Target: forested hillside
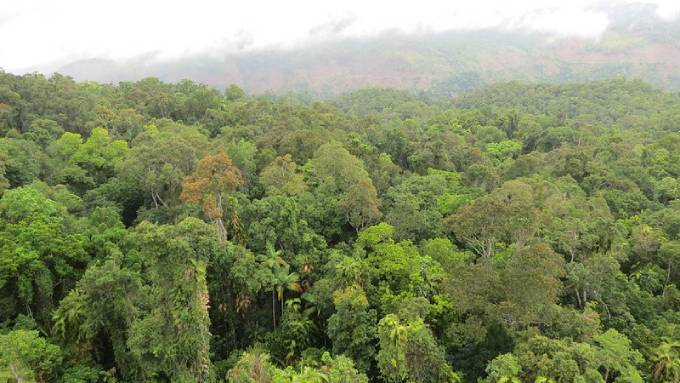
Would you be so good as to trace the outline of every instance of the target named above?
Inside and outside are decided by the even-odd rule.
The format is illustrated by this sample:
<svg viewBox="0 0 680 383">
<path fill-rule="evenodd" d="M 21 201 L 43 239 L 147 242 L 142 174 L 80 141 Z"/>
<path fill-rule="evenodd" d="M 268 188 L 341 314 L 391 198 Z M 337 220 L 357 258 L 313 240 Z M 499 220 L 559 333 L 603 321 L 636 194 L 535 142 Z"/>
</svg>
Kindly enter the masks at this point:
<svg viewBox="0 0 680 383">
<path fill-rule="evenodd" d="M 123 60 L 114 60 L 96 57 L 49 68 L 73 76 L 77 79 L 110 82 L 138 80 L 146 76 L 157 76 L 166 81 L 176 81 L 187 77 L 222 89 L 234 82 L 251 93 L 273 92 L 279 94 L 294 91 L 326 96 L 373 86 L 426 91 L 433 97 L 446 97 L 488 84 L 511 81 L 559 83 L 608 79 L 616 77 L 639 78 L 660 87 L 676 91 L 680 90 L 680 24 L 677 19 L 663 20 L 656 15 L 654 5 L 604 1 L 597 4 L 606 9 L 609 23 L 601 36 L 588 38 L 558 35 L 531 30 L 500 28 L 473 30 L 455 30 L 438 33 L 404 34 L 397 32 L 357 38 L 322 39 L 316 43 L 287 49 L 265 49 L 241 52 L 218 52 L 183 56 L 175 59 L 164 59 L 152 53 Z M 574 22 L 588 23 L 574 18 Z"/>
<path fill-rule="evenodd" d="M 110 85 L 78 83 L 64 76 L 0 74 L 0 381 L 85 383 L 138 382 L 333 383 L 366 382 L 680 382 L 680 97 L 637 81 L 616 80 L 560 85 L 502 83 L 443 101 L 397 90 L 365 89 L 323 101 L 294 97 L 251 96 L 233 85 L 224 92 L 188 81 L 171 84 L 153 78 Z"/>
</svg>

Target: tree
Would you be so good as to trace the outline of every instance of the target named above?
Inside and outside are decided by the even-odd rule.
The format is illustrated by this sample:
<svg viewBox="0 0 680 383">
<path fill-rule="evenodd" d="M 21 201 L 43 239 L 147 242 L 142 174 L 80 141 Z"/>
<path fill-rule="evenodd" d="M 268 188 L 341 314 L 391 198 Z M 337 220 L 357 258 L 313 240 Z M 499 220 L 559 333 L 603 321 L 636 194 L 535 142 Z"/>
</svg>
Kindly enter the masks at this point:
<svg viewBox="0 0 680 383">
<path fill-rule="evenodd" d="M 593 338 L 594 343 L 598 348 L 597 354 L 600 360 L 600 364 L 604 369 L 604 382 L 609 381 L 610 377 L 615 374 L 618 375 L 617 379 L 634 382 L 642 382 L 643 380 L 637 368 L 641 363 L 643 359 L 639 351 L 632 348 L 630 340 L 624 335 L 613 329 L 608 329 L 607 331 Z"/>
<path fill-rule="evenodd" d="M 468 323 L 454 324 L 453 328 L 461 331 L 484 325 L 483 331 L 501 330 L 504 334 L 516 336 L 533 328 L 548 330 L 559 328 L 562 321 L 560 317 L 567 314 L 557 311 L 557 305 L 562 289 L 561 279 L 565 274 L 564 260 L 543 243 L 537 242 L 527 246 L 514 249 L 493 259 L 481 259 L 471 265 L 462 262 L 450 264 L 450 268 L 442 287 L 451 301 L 456 302 L 455 309 L 462 318 L 470 318 Z M 512 346 L 508 339 L 500 336 L 493 341 L 501 349 Z M 577 335 L 572 331 L 572 336 Z"/>
<path fill-rule="evenodd" d="M 158 78 L 148 77 L 135 82 L 121 82 L 119 85 L 119 95 L 123 98 L 123 102 L 149 116 L 159 118 L 168 117 L 177 110 L 177 100 L 172 85 L 163 83 Z"/>
<path fill-rule="evenodd" d="M 183 179 L 194 171 L 196 160 L 195 150 L 180 136 L 155 132 L 149 127 L 150 137 L 134 145 L 125 159 L 117 168 L 117 172 L 120 178 L 139 189 L 145 196 L 149 196 L 155 207 L 161 206 L 168 207 L 177 203 L 182 186 Z"/>
<path fill-rule="evenodd" d="M 283 251 L 283 255 L 289 262 L 293 261 L 293 255 L 299 255 L 312 254 L 325 247 L 325 241 L 311 229 L 302 216 L 299 204 L 295 199 L 281 195 L 274 195 L 255 200 L 243 207 L 240 213 L 246 237 L 245 242 L 253 251 L 266 252 L 268 244 Z"/>
<path fill-rule="evenodd" d="M 297 165 L 292 159 L 290 154 L 276 157 L 273 162 L 263 169 L 260 175 L 262 183 L 265 187 L 268 194 L 277 194 L 281 193 L 293 196 L 301 194 L 306 190 L 306 185 L 304 182 L 302 174 L 297 173 Z"/>
<path fill-rule="evenodd" d="M 286 132 L 281 138 L 280 140 L 278 152 L 283 153 L 290 154 L 293 160 L 299 163 L 304 163 L 315 155 L 315 153 L 321 146 L 329 141 L 329 138 L 320 131 L 307 129 L 300 129 Z"/>
<path fill-rule="evenodd" d="M 44 338 L 39 336 L 38 331 L 30 330 L 14 330 L 0 336 L 0 367 L 8 370 L 14 380 L 19 383 L 33 379 L 37 382 L 46 382 L 53 381 L 55 374 L 55 368 L 59 366 L 62 357 L 61 352 L 58 346 L 51 344 Z"/>
<path fill-rule="evenodd" d="M 90 266 L 76 286 L 61 302 L 53 316 L 55 332 L 71 350 L 93 349 L 95 361 L 105 366 L 112 355 L 118 375 L 129 382 L 143 379 L 143 373 L 140 368 L 138 360 L 131 353 L 127 345 L 128 335 L 133 324 L 142 315 L 144 306 L 149 303 L 143 287 L 142 278 L 138 272 L 121 266 L 120 260 L 110 259 L 102 263 Z"/>
<path fill-rule="evenodd" d="M 321 355 L 320 360 L 303 360 L 299 369 L 289 367 L 284 370 L 279 369 L 269 361 L 270 356 L 259 350 L 252 350 L 242 354 L 235 366 L 227 373 L 227 380 L 231 383 L 266 383 L 270 382 L 283 383 L 344 383 L 348 382 L 359 383 L 368 383 L 367 377 L 355 369 L 351 360 L 343 356 L 332 357 L 327 351 Z"/>
<path fill-rule="evenodd" d="M 378 366 L 383 377 L 389 382 L 460 382 L 460 376 L 447 364 L 443 351 L 437 344 L 429 329 L 425 325 L 421 318 L 403 324 L 395 314 L 389 314 L 379 321 L 378 331 L 380 342 L 380 350 L 378 354 Z"/>
<path fill-rule="evenodd" d="M 55 179 L 59 182 L 66 182 L 79 192 L 83 192 L 103 183 L 115 173 L 116 166 L 123 161 L 128 151 L 128 144 L 124 141 L 111 139 L 107 130 L 102 128 L 97 128 L 92 130 L 90 137 L 84 143 L 80 134 L 68 132 L 64 134 L 47 149 L 52 153 L 56 160 L 52 165 Z"/>
<path fill-rule="evenodd" d="M 371 365 L 375 355 L 375 339 L 377 315 L 375 310 L 369 308 L 368 301 L 361 287 L 355 285 L 338 291 L 333 294 L 335 308 L 335 312 L 328 320 L 327 331 L 329 337 L 333 343 L 333 353 L 337 355 L 346 355 L 353 360 L 360 371 L 367 371 Z"/>
<path fill-rule="evenodd" d="M 133 108 L 110 108 L 103 106 L 98 106 L 96 110 L 97 115 L 94 121 L 92 121 L 92 125 L 96 127 L 102 127 L 108 130 L 112 136 L 118 139 L 122 139 L 128 142 L 132 141 L 142 130 L 145 121 L 145 117 Z"/>
<path fill-rule="evenodd" d="M 84 170 L 93 181 L 95 185 L 99 185 L 114 174 L 115 167 L 127 156 L 128 146 L 125 141 L 111 139 L 107 130 L 102 128 L 96 128 L 91 131 L 90 135 L 84 143 L 80 145 L 70 158 L 69 161 Z"/>
<path fill-rule="evenodd" d="M 410 239 L 414 241 L 443 235 L 445 228 L 443 217 L 444 213 L 448 213 L 454 206 L 449 206 L 449 201 L 462 200 L 464 204 L 465 190 L 461 185 L 461 176 L 457 173 L 430 169 L 427 175 L 415 175 L 403 178 L 399 184 L 389 188 L 383 197 L 386 215 L 384 220 L 394 226 L 396 231 L 396 237 L 400 239 Z"/>
<path fill-rule="evenodd" d="M 229 370 L 227 378 L 230 383 L 263 383 L 272 382 L 277 372 L 277 368 L 269 361 L 269 355 L 258 350 L 252 350 L 254 351 L 244 353 L 233 368 Z"/>
<path fill-rule="evenodd" d="M 573 263 L 568 265 L 567 270 L 567 278 L 576 295 L 577 307 L 585 307 L 589 300 L 594 300 L 603 306 L 608 318 L 612 316 L 610 305 L 618 302 L 608 299 L 611 298 L 620 298 L 613 287 L 620 283 L 621 275 L 620 266 L 616 259 L 610 256 L 602 254 L 597 254 L 587 259 L 582 263 Z"/>
<path fill-rule="evenodd" d="M 272 315 L 273 327 L 276 328 L 276 302 L 280 300 L 281 310 L 283 314 L 284 308 L 284 295 L 286 290 L 296 291 L 297 292 L 301 291 L 298 274 L 290 271 L 290 265 L 280 257 L 280 252 L 274 250 L 270 244 L 267 250 L 267 256 L 262 263 L 269 268 L 271 272 L 270 288 L 272 292 Z"/>
<path fill-rule="evenodd" d="M 245 96 L 245 92 L 238 86 L 234 84 L 230 84 L 225 91 L 225 96 L 227 100 L 232 101 L 237 100 Z"/>
<path fill-rule="evenodd" d="M 546 319 L 546 313 L 558 302 L 558 298 L 562 290 L 561 278 L 565 277 L 565 266 L 562 257 L 554 253 L 550 247 L 542 243 L 537 243 L 516 250 L 510 257 L 501 273 L 499 292 L 504 296 L 492 310 L 495 314 L 498 321 L 507 323 L 511 327 L 527 327 L 540 324 Z"/>
<path fill-rule="evenodd" d="M 612 329 L 593 338 L 594 344 L 574 342 L 570 339 L 550 339 L 543 336 L 535 336 L 519 344 L 514 350 L 511 358 L 521 366 L 520 375 L 523 381 L 532 381 L 540 379 L 552 379 L 556 382 L 565 381 L 597 381 L 604 382 L 615 381 L 640 382 L 644 381 L 636 367 L 641 360 L 641 354 L 630 347 L 630 341 L 623 335 Z M 497 366 L 510 358 L 506 355 L 500 356 L 489 365 Z"/>
<path fill-rule="evenodd" d="M 40 175 L 42 170 L 42 158 L 44 155 L 40 150 L 39 146 L 33 142 L 20 139 L 4 137 L 0 139 L 0 160 L 3 169 L 2 178 L 2 184 L 5 186 L 16 187 L 26 185 L 37 179 Z"/>
<path fill-rule="evenodd" d="M 139 360 L 147 379 L 164 379 L 180 382 L 204 382 L 208 380 L 210 367 L 209 349 L 210 337 L 210 321 L 208 312 L 209 300 L 206 279 L 206 266 L 208 261 L 218 253 L 219 246 L 208 225 L 194 218 L 188 218 L 175 226 L 158 226 L 148 223 L 141 224 L 136 228 L 133 239 L 140 253 L 152 261 L 149 269 L 151 282 L 151 295 L 150 310 L 131 326 L 127 343 L 132 354 Z"/>
<path fill-rule="evenodd" d="M 361 161 L 350 153 L 339 142 L 330 142 L 319 147 L 312 161 L 313 169 L 316 180 L 320 183 L 327 183 L 337 190 L 337 205 L 345 214 L 348 223 L 358 232 L 364 227 L 374 222 L 381 216 L 377 194 L 372 182 Z"/>
<path fill-rule="evenodd" d="M 521 383 L 519 376 L 521 371 L 521 367 L 516 357 L 511 354 L 502 354 L 493 359 L 488 365 L 486 369 L 487 376 L 485 381 L 491 383 Z"/>
<path fill-rule="evenodd" d="M 481 197 L 449 216 L 448 222 L 456 238 L 467 245 L 480 256 L 488 258 L 493 255 L 498 242 L 510 243 L 515 242 L 524 243 L 533 236 L 536 229 L 536 216 L 531 187 L 521 181 L 508 181 L 501 188 L 489 195 Z"/>
<path fill-rule="evenodd" d="M 244 185 L 246 189 L 249 189 L 256 185 L 257 169 L 256 157 L 258 150 L 255 144 L 246 140 L 242 139 L 238 141 L 232 141 L 225 145 L 225 152 L 241 172 L 244 179 Z"/>
<path fill-rule="evenodd" d="M 76 282 L 90 259 L 85 249 L 85 236 L 79 231 L 74 219 L 68 212 L 65 206 L 48 198 L 34 186 L 27 186 L 6 191 L 0 200 L 0 296 L 5 300 L 4 309 L 0 315 L 3 320 L 13 321 L 17 314 L 32 315 L 45 330 L 49 329 L 51 313 L 55 303 L 61 299 Z"/>
<path fill-rule="evenodd" d="M 422 247 L 423 255 L 427 256 L 442 265 L 445 270 L 453 270 L 453 268 L 462 265 L 467 261 L 469 255 L 462 252 L 447 238 L 434 238 L 427 241 Z"/>
<path fill-rule="evenodd" d="M 304 353 L 314 341 L 312 334 L 315 329 L 315 324 L 311 317 L 313 310 L 311 307 L 303 308 L 302 301 L 298 298 L 290 299 L 285 302 L 285 308 L 282 307 L 281 316 L 278 327 L 268 334 L 267 339 L 268 348 L 276 359 L 290 365 L 304 357 Z"/>
<path fill-rule="evenodd" d="M 213 222 L 217 232 L 217 238 L 222 242 L 227 241 L 227 232 L 224 223 L 225 208 L 228 203 L 227 198 L 229 194 L 235 192 L 244 182 L 240 171 L 226 154 L 219 153 L 215 155 L 209 155 L 200 160 L 193 175 L 185 177 L 182 186 L 181 200 L 187 203 L 200 203 L 207 218 Z"/>
<path fill-rule="evenodd" d="M 664 287 L 662 295 L 666 295 L 667 290 L 672 282 L 673 280 L 678 281 L 680 278 L 677 278 L 680 264 L 680 242 L 676 241 L 665 241 L 661 246 L 658 252 L 658 262 L 662 267 L 665 266 L 666 276 L 664 283 Z"/>
<path fill-rule="evenodd" d="M 64 133 L 63 128 L 55 121 L 49 119 L 41 118 L 32 121 L 30 126 L 24 136 L 27 139 L 34 142 L 43 148 L 47 148 L 50 144 Z"/>
<path fill-rule="evenodd" d="M 346 212 L 347 220 L 350 224 L 358 232 L 367 226 L 376 222 L 382 215 L 379 209 L 379 205 L 377 193 L 370 179 L 362 179 L 356 184 L 351 186 L 343 197 L 338 202 L 339 207 Z"/>
<path fill-rule="evenodd" d="M 369 301 L 379 304 L 384 311 L 392 312 L 398 308 L 406 297 L 431 297 L 434 293 L 443 273 L 441 266 L 430 258 L 421 254 L 416 246 L 409 241 L 394 242 L 394 228 L 386 223 L 381 223 L 365 229 L 359 233 L 354 249 L 353 256 L 362 261 L 361 265 L 366 276 L 362 286 L 367 289 Z M 372 286 L 379 286 L 379 288 L 372 288 Z"/>
<path fill-rule="evenodd" d="M 175 99 L 178 107 L 173 111 L 173 118 L 191 123 L 198 121 L 202 118 L 208 109 L 217 107 L 220 103 L 221 97 L 218 91 L 204 84 L 197 84 L 189 80 L 184 79 L 174 86 L 175 90 Z"/>
<path fill-rule="evenodd" d="M 670 340 L 666 339 L 665 341 L 656 347 L 653 351 L 653 358 L 652 362 L 654 363 L 652 375 L 655 382 L 673 382 L 680 381 L 680 342 Z"/>
<path fill-rule="evenodd" d="M 364 383 L 368 383 L 368 378 L 362 373 L 358 371 L 355 368 L 352 360 L 342 355 L 339 355 L 335 357 L 331 357 L 330 353 L 324 352 L 321 357 L 321 365 L 318 369 L 324 374 L 328 381 L 328 383 L 344 383 L 349 382 Z"/>
<path fill-rule="evenodd" d="M 500 162 L 513 158 L 515 158 L 519 155 L 523 145 L 519 142 L 512 140 L 504 140 L 497 143 L 490 143 L 486 145 L 486 154 L 490 157 L 495 161 Z"/>
</svg>

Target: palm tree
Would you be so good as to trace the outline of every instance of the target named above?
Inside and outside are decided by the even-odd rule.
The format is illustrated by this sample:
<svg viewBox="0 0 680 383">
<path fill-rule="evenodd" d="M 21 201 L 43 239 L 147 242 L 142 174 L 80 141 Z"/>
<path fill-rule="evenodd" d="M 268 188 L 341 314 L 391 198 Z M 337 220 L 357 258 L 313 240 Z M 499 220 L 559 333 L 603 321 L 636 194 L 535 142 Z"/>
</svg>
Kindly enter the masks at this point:
<svg viewBox="0 0 680 383">
<path fill-rule="evenodd" d="M 655 363 L 653 371 L 654 382 L 680 382 L 680 342 L 666 339 L 654 351 L 653 356 Z"/>
<path fill-rule="evenodd" d="M 302 370 L 299 375 L 293 376 L 291 382 L 294 383 L 324 383 L 330 381 L 327 375 L 315 369 L 305 366 Z"/>
<path fill-rule="evenodd" d="M 283 260 L 280 256 L 281 251 L 275 251 L 272 245 L 267 244 L 267 257 L 262 263 L 271 270 L 272 307 L 273 325 L 276 328 L 276 300 L 280 301 L 282 314 L 284 310 L 284 296 L 285 290 L 300 292 L 302 289 L 299 282 L 299 278 L 298 274 L 294 272 L 290 272 L 290 265 Z"/>
<path fill-rule="evenodd" d="M 281 266 L 273 270 L 273 283 L 276 289 L 277 296 L 281 306 L 281 313 L 284 309 L 284 294 L 285 290 L 289 290 L 299 292 L 302 290 L 299 282 L 299 278 L 298 274 L 294 272 L 290 272 L 290 266 L 286 263 Z"/>
</svg>

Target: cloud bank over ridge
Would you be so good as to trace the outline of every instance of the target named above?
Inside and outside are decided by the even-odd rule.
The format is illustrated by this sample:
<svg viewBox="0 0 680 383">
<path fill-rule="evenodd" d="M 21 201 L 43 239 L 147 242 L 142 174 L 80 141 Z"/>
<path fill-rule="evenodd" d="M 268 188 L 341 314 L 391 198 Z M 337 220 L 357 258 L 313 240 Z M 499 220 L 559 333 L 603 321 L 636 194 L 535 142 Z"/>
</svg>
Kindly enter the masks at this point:
<svg viewBox="0 0 680 383">
<path fill-rule="evenodd" d="M 0 33 L 4 38 L 0 50 L 0 68 L 17 73 L 59 66 L 73 61 L 93 58 L 122 61 L 144 57 L 155 61 L 175 60 L 198 55 L 216 56 L 273 49 L 283 50 L 335 40 L 376 36 L 383 33 L 420 34 L 436 33 L 451 30 L 474 30 L 489 29 L 534 31 L 559 36 L 597 38 L 609 25 L 608 9 L 613 6 L 640 3 L 654 7 L 657 16 L 663 19 L 675 18 L 680 11 L 680 2 L 664 0 L 635 1 L 539 0 L 505 1 L 501 0 L 451 1 L 422 0 L 417 2 L 348 0 L 342 1 L 297 0 L 293 2 L 254 0 L 236 4 L 222 1 L 196 0 L 190 2 L 152 0 L 146 1 L 121 0 L 112 1 L 71 0 L 62 2 L 43 0 L 25 0 L 20 2 L 5 2 L 0 5 Z"/>
</svg>

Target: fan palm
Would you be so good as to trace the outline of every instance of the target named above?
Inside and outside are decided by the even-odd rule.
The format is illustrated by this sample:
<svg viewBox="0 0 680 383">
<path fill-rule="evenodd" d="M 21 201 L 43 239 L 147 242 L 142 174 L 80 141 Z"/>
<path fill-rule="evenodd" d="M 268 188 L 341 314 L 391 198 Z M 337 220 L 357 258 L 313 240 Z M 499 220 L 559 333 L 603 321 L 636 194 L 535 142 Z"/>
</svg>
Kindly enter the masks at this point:
<svg viewBox="0 0 680 383">
<path fill-rule="evenodd" d="M 655 382 L 680 382 L 680 342 L 667 339 L 657 347 L 653 354 L 655 363 L 653 371 L 653 377 Z"/>
</svg>

